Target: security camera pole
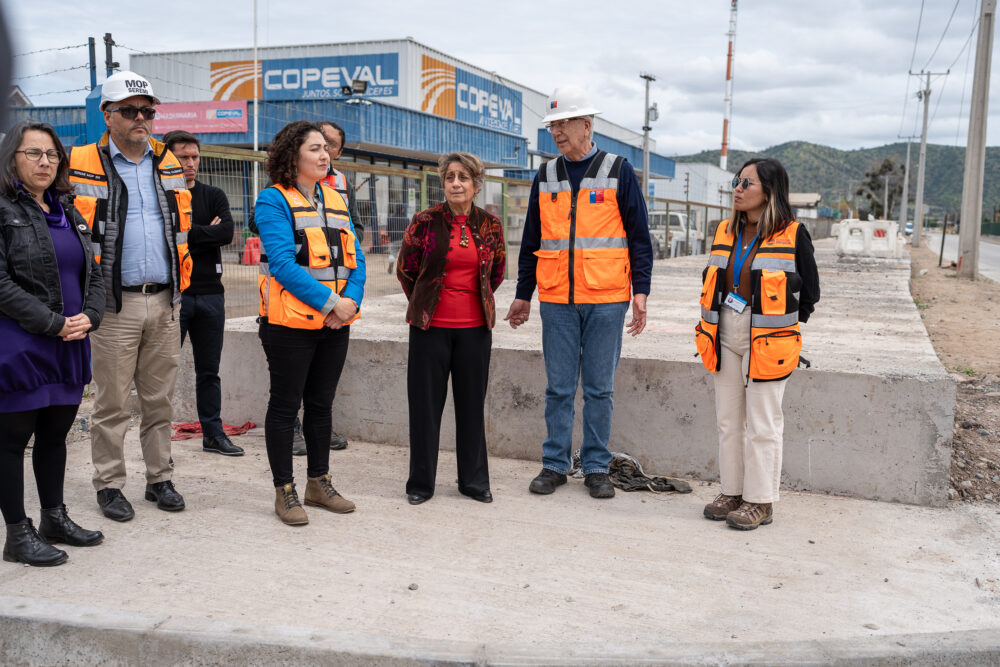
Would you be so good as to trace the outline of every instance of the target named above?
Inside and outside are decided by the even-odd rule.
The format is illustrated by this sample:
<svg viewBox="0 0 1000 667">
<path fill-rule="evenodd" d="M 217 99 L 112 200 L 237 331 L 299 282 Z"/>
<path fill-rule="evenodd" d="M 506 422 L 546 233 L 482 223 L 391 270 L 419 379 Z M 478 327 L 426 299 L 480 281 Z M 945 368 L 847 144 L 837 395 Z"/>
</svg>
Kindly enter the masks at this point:
<svg viewBox="0 0 1000 667">
<path fill-rule="evenodd" d="M 648 209 L 649 187 L 649 133 L 651 129 L 650 124 L 651 120 L 650 116 L 649 91 L 650 83 L 656 80 L 654 75 L 646 73 L 641 73 L 639 77 L 645 80 L 645 93 L 643 149 L 642 193 Z"/>
</svg>

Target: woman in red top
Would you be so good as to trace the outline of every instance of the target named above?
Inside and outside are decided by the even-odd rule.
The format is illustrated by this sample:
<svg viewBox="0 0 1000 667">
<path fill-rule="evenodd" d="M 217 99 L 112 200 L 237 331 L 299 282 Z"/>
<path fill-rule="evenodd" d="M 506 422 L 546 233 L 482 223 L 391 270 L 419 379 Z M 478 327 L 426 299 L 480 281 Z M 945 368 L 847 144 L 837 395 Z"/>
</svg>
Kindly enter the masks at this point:
<svg viewBox="0 0 1000 667">
<path fill-rule="evenodd" d="M 410 428 L 410 472 L 406 487 L 409 503 L 416 505 L 426 501 L 434 494 L 441 421 L 450 374 L 455 408 L 457 467 L 460 493 L 482 502 L 491 502 L 483 412 L 486 394 L 495 311 L 493 293 L 502 282 L 505 270 L 505 238 L 500 220 L 472 203 L 484 180 L 484 169 L 480 160 L 469 153 L 449 153 L 439 160 L 439 172 L 447 201 L 417 214 L 406 230 L 397 260 L 397 276 L 409 301 L 406 317 L 410 325 L 407 385 Z"/>
</svg>

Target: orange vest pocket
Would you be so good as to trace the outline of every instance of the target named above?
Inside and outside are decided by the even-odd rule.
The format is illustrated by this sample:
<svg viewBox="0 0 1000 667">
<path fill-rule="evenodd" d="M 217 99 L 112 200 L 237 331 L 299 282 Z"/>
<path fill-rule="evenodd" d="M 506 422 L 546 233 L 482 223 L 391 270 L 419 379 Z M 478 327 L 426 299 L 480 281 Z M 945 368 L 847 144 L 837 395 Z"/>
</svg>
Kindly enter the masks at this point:
<svg viewBox="0 0 1000 667">
<path fill-rule="evenodd" d="M 277 296 L 280 301 L 277 308 L 272 302 L 269 306 L 269 322 L 293 328 L 304 329 L 322 329 L 324 319 L 319 312 L 300 301 L 290 292 L 282 287 L 275 281 L 271 281 L 272 286 L 277 288 Z M 271 296 L 273 301 L 275 295 L 273 290 Z"/>
<path fill-rule="evenodd" d="M 304 230 L 306 238 L 306 242 L 308 250 L 308 266 L 311 268 L 326 268 L 331 265 L 330 250 L 326 235 L 324 228 L 318 227 L 309 227 Z"/>
<path fill-rule="evenodd" d="M 585 249 L 581 251 L 584 283 L 591 289 L 616 290 L 621 290 L 629 287 L 628 258 L 628 250 L 624 248 L 614 248 L 612 249 Z"/>
<path fill-rule="evenodd" d="M 353 269 L 357 268 L 357 260 L 355 242 L 356 237 L 353 231 L 347 228 L 340 228 L 340 236 L 343 255 L 343 262 L 345 267 L 349 269 Z"/>
<path fill-rule="evenodd" d="M 180 291 L 183 292 L 189 287 L 191 280 L 190 281 L 193 268 L 193 260 L 188 249 L 188 243 L 177 245 L 180 262 Z"/>
<path fill-rule="evenodd" d="M 706 369 L 713 373 L 717 372 L 719 363 L 718 362 L 716 338 L 718 331 L 718 325 L 701 321 L 696 327 L 696 338 L 695 340 L 698 352 Z"/>
<path fill-rule="evenodd" d="M 787 311 L 787 277 L 785 272 L 780 270 L 774 271 L 763 269 L 761 276 L 761 312 L 765 315 L 784 315 Z"/>
<path fill-rule="evenodd" d="M 801 348 L 801 334 L 796 324 L 794 328 L 777 330 L 760 329 L 756 328 L 752 329 L 751 355 L 749 373 L 751 379 L 771 380 L 780 379 L 792 373 L 798 365 Z"/>
<path fill-rule="evenodd" d="M 540 290 L 554 290 L 560 287 L 565 287 L 568 291 L 568 253 L 564 251 L 552 250 L 538 250 L 534 252 L 538 259 L 536 269 L 536 282 Z"/>
<path fill-rule="evenodd" d="M 711 265 L 706 268 L 705 277 L 704 277 L 700 303 L 702 307 L 707 310 L 711 310 L 713 305 L 719 273 L 719 266 Z"/>
</svg>

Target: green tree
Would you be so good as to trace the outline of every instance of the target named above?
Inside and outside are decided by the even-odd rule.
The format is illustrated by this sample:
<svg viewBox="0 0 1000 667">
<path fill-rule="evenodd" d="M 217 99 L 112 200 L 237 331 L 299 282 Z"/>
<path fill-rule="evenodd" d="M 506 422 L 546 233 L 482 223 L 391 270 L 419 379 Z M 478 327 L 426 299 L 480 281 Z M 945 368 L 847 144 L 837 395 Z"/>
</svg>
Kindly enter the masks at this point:
<svg viewBox="0 0 1000 667">
<path fill-rule="evenodd" d="M 863 198 L 867 203 L 868 211 L 876 218 L 886 219 L 890 217 L 895 205 L 901 200 L 903 175 L 905 170 L 903 165 L 898 165 L 890 158 L 885 158 L 880 165 L 873 167 L 866 172 L 864 178 L 855 194 Z M 888 211 L 883 211 L 883 203 L 886 191 L 886 176 L 888 176 Z"/>
</svg>

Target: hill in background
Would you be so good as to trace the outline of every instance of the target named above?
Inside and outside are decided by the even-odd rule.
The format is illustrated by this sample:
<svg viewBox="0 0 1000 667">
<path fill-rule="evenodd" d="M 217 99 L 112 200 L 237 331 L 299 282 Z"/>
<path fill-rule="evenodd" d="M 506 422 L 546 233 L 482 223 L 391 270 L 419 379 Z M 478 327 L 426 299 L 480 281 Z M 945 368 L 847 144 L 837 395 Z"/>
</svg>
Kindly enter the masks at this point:
<svg viewBox="0 0 1000 667">
<path fill-rule="evenodd" d="M 897 143 L 873 148 L 846 151 L 807 142 L 792 141 L 757 152 L 730 150 L 728 160 L 729 167 L 734 171 L 750 157 L 771 157 L 780 161 L 788 171 L 793 192 L 817 192 L 823 195 L 821 205 L 835 207 L 841 199 L 857 190 L 867 171 L 881 164 L 886 157 L 898 164 L 904 164 L 906 157 L 906 143 Z M 958 215 L 961 203 L 965 148 L 960 147 L 928 144 L 924 196 L 929 216 L 936 217 L 948 212 L 949 216 Z M 986 147 L 983 214 L 988 217 L 995 207 L 1000 207 L 1000 147 Z M 919 142 L 911 144 L 910 183 L 911 200 L 910 217 L 915 197 L 919 151 Z M 678 162 L 704 162 L 718 164 L 720 150 L 673 158 Z"/>
</svg>

